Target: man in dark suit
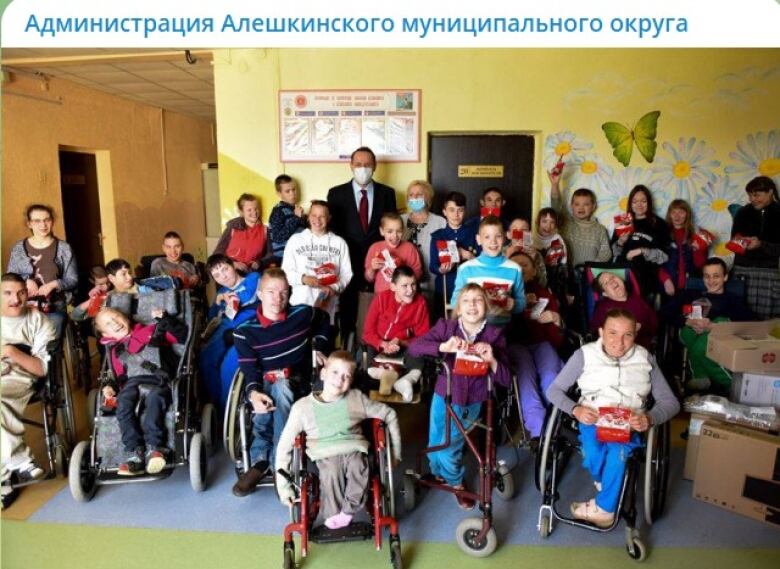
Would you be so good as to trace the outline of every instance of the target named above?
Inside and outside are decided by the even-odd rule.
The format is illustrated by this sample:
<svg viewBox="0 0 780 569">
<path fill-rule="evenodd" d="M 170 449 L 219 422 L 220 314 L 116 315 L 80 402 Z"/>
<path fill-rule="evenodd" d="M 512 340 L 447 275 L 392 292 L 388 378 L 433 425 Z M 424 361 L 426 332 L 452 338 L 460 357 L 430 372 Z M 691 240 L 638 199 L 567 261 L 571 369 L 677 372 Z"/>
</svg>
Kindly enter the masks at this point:
<svg viewBox="0 0 780 569">
<path fill-rule="evenodd" d="M 341 330 L 343 338 L 350 331 L 354 331 L 357 314 L 357 293 L 365 287 L 364 266 L 365 256 L 370 245 L 382 239 L 379 232 L 380 220 L 384 213 L 397 211 L 395 192 L 393 188 L 371 180 L 376 167 L 376 156 L 369 147 L 360 147 L 352 153 L 350 164 L 353 174 L 353 179 L 344 184 L 330 188 L 327 199 L 331 213 L 330 229 L 345 240 L 348 246 L 354 276 L 350 284 L 340 297 Z"/>
</svg>

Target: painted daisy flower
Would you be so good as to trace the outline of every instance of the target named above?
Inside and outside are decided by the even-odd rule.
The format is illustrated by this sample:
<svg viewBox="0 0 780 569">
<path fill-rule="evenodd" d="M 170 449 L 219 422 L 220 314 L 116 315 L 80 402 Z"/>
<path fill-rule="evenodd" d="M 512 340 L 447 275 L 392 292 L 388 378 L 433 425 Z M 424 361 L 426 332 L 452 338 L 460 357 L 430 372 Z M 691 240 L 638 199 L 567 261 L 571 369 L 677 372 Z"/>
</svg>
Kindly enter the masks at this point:
<svg viewBox="0 0 780 569">
<path fill-rule="evenodd" d="M 722 177 L 717 177 L 715 181 L 707 184 L 696 196 L 693 210 L 695 226 L 706 229 L 717 235 L 719 240 L 729 240 L 733 218 L 729 210 L 729 205 L 735 203 L 743 205 L 747 202 L 747 194 L 731 181 L 730 177 L 727 175 Z"/>
<path fill-rule="evenodd" d="M 606 189 L 613 174 L 613 170 L 610 166 L 606 164 L 600 156 L 596 154 L 587 154 L 577 157 L 572 165 L 564 169 L 563 175 L 567 182 L 569 196 L 567 196 L 567 204 L 570 200 L 570 194 L 578 188 L 586 188 L 592 190 L 597 196 L 602 194 Z"/>
<path fill-rule="evenodd" d="M 768 132 L 761 132 L 747 135 L 746 139 L 738 142 L 736 146 L 737 150 L 728 155 L 738 163 L 726 166 L 725 171 L 737 186 L 743 189 L 750 180 L 758 176 L 767 176 L 773 179 L 776 185 L 780 185 L 780 130 L 775 129 Z"/>
<path fill-rule="evenodd" d="M 545 138 L 543 165 L 546 171 L 550 171 L 561 158 L 566 165 L 574 163 L 578 156 L 592 148 L 593 144 L 577 136 L 572 131 L 565 131 L 549 135 Z"/>
<path fill-rule="evenodd" d="M 598 207 L 595 215 L 611 234 L 614 224 L 614 215 L 627 212 L 628 196 L 631 190 L 637 185 L 642 184 L 651 189 L 652 171 L 639 167 L 631 166 L 618 170 L 610 179 L 606 187 L 601 193 L 597 193 Z M 657 211 L 656 197 L 654 193 L 654 205 Z"/>
<path fill-rule="evenodd" d="M 714 149 L 707 147 L 705 142 L 692 137 L 687 139 L 681 137 L 676 147 L 665 141 L 662 146 L 668 155 L 660 157 L 653 169 L 655 175 L 654 184 L 659 191 L 663 191 L 671 199 L 685 199 L 691 204 L 699 189 L 708 183 L 714 181 L 716 176 L 715 169 L 720 166 L 720 162 L 711 158 L 715 155 Z"/>
</svg>

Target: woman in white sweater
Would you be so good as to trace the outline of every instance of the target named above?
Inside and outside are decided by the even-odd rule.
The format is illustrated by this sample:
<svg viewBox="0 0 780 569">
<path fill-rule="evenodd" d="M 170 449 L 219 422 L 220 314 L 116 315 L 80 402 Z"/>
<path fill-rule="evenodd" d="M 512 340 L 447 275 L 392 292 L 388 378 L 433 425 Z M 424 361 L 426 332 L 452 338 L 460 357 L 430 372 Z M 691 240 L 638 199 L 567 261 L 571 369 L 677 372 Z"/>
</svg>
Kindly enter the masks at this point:
<svg viewBox="0 0 780 569">
<path fill-rule="evenodd" d="M 284 251 L 282 267 L 292 288 L 291 305 L 305 304 L 327 311 L 333 324 L 338 304 L 338 298 L 352 279 L 353 273 L 347 244 L 343 239 L 328 230 L 330 215 L 328 203 L 320 200 L 313 200 L 308 215 L 309 228 L 290 236 Z"/>
</svg>

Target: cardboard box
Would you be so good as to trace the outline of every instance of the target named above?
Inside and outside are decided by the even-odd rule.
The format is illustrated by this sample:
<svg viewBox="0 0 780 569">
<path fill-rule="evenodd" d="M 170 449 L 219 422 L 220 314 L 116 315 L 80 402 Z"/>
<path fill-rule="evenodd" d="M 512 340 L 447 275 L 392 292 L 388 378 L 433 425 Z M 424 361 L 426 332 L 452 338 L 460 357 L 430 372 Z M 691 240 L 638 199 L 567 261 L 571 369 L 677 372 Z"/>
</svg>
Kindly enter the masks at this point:
<svg viewBox="0 0 780 569">
<path fill-rule="evenodd" d="M 688 435 L 684 467 L 683 478 L 689 480 L 694 480 L 697 461 L 701 429 L 705 422 L 709 422 L 712 424 L 720 424 L 720 422 L 702 414 L 693 413 L 691 416 L 688 431 Z"/>
<path fill-rule="evenodd" d="M 695 498 L 772 525 L 780 529 L 780 436 L 772 435 L 740 426 L 705 422 L 701 429 L 693 492 Z"/>
<path fill-rule="evenodd" d="M 774 407 L 780 411 L 780 374 L 735 373 L 732 380 L 730 400 L 737 403 L 754 406 L 759 406 Z"/>
<path fill-rule="evenodd" d="M 776 319 L 762 322 L 729 322 L 715 323 L 709 334 L 707 349 L 707 357 L 733 372 L 744 372 L 748 371 L 763 372 L 780 371 L 780 339 L 769 334 L 776 328 L 780 329 L 780 320 Z"/>
</svg>

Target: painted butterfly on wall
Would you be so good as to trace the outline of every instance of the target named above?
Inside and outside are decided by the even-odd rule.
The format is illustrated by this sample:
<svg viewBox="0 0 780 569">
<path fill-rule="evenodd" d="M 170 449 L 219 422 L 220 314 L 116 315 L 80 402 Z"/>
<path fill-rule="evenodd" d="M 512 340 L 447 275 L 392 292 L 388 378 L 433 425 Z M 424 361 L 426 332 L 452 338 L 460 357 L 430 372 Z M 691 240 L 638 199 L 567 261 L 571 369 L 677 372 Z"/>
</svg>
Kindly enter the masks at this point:
<svg viewBox="0 0 780 569">
<path fill-rule="evenodd" d="M 634 143 L 647 162 L 653 162 L 657 145 L 655 141 L 657 130 L 657 122 L 661 111 L 652 111 L 641 117 L 632 130 L 617 122 L 607 122 L 601 125 L 606 137 L 613 149 L 613 154 L 618 161 L 625 166 L 629 165 L 632 154 Z"/>
</svg>

